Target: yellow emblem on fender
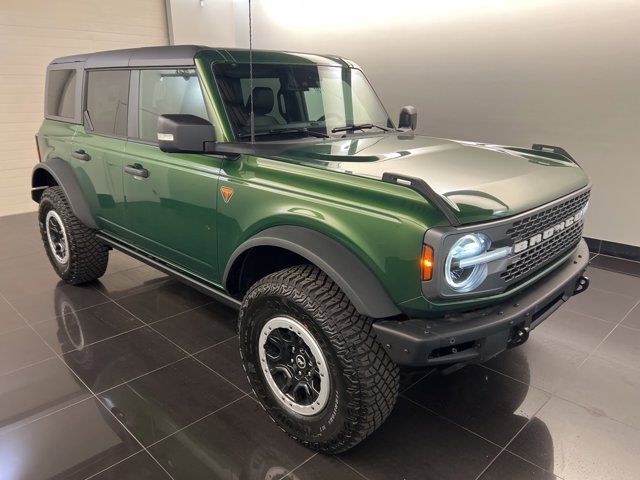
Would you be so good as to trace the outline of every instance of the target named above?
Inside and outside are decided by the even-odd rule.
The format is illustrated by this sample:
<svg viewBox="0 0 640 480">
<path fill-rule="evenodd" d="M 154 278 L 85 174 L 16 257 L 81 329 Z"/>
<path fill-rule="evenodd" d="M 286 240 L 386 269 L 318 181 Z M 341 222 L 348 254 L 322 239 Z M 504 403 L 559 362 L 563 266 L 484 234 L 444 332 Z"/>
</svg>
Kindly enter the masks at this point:
<svg viewBox="0 0 640 480">
<path fill-rule="evenodd" d="M 220 189 L 223 199 L 225 203 L 229 203 L 230 200 L 234 193 L 234 192 L 233 188 L 225 186 L 224 186 L 220 188 Z"/>
</svg>

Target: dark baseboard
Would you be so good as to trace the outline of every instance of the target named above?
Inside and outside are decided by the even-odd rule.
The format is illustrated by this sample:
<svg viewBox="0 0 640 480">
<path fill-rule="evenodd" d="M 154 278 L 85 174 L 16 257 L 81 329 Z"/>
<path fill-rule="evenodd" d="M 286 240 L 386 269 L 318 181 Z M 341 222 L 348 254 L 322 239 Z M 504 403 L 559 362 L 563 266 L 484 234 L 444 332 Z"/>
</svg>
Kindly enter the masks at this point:
<svg viewBox="0 0 640 480">
<path fill-rule="evenodd" d="M 589 247 L 589 250 L 593 253 L 606 255 L 619 258 L 637 261 L 640 261 L 640 247 L 621 243 L 607 241 L 588 237 L 584 237 Z"/>
</svg>

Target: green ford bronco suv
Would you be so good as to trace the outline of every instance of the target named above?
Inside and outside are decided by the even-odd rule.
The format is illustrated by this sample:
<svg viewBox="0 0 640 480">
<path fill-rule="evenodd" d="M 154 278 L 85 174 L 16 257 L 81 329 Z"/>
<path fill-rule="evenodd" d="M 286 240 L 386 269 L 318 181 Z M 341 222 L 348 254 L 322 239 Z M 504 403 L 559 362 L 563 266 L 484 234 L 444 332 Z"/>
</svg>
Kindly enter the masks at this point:
<svg viewBox="0 0 640 480">
<path fill-rule="evenodd" d="M 90 282 L 104 274 L 110 249 L 119 249 L 238 309 L 242 362 L 255 394 L 273 420 L 290 435 L 311 448 L 328 453 L 342 452 L 356 445 L 380 426 L 393 408 L 399 389 L 399 366 L 438 367 L 452 371 L 468 363 L 484 361 L 527 340 L 530 332 L 571 296 L 587 289 L 588 249 L 581 235 L 590 192 L 590 179 L 563 148 L 545 145 L 522 148 L 456 141 L 415 135 L 416 108 L 403 107 L 397 128 L 359 67 L 347 59 L 326 55 L 173 46 L 112 51 L 55 59 L 47 69 L 45 119 L 36 137 L 40 159 L 32 174 L 32 198 L 39 203 L 39 224 L 47 255 L 60 278 L 71 284 Z"/>
</svg>

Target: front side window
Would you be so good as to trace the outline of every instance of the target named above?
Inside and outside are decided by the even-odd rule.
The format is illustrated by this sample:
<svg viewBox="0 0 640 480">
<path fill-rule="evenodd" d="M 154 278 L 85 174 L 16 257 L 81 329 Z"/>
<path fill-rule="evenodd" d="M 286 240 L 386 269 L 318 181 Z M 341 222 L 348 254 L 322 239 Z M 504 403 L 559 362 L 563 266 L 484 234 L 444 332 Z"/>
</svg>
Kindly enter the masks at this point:
<svg viewBox="0 0 640 480">
<path fill-rule="evenodd" d="M 76 100 L 76 69 L 53 69 L 48 72 L 47 87 L 46 110 L 47 115 L 66 118 L 72 118 L 75 116 Z"/>
<path fill-rule="evenodd" d="M 239 139 L 246 139 L 250 132 L 250 113 L 253 106 L 256 140 L 270 140 L 269 133 L 276 134 L 283 130 L 307 130 L 328 135 L 344 134 L 341 128 L 354 125 L 371 124 L 389 127 L 393 126 L 386 111 L 362 72 L 358 69 L 333 66 L 265 64 L 253 65 L 253 82 L 251 82 L 248 64 L 214 64 L 213 70 L 230 120 Z"/>
<path fill-rule="evenodd" d="M 127 137 L 128 104 L 130 72 L 126 70 L 115 70 L 111 71 L 88 71 L 86 107 L 94 132 L 110 136 Z"/>
<path fill-rule="evenodd" d="M 172 69 L 170 70 L 141 70 L 140 74 L 139 113 L 139 138 L 144 141 L 157 143 L 157 125 L 158 117 L 163 114 L 190 114 L 209 120 L 201 87 L 195 69 Z"/>
</svg>

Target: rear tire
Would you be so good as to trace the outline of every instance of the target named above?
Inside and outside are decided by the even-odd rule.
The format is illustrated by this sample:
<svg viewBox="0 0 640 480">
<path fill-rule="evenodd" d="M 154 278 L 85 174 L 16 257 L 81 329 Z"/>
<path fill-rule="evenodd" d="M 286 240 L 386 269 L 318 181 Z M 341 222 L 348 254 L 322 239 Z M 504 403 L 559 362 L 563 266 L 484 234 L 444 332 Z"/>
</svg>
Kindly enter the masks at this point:
<svg viewBox="0 0 640 480">
<path fill-rule="evenodd" d="M 55 271 L 61 279 L 70 284 L 81 284 L 95 280 L 102 276 L 107 268 L 108 258 L 108 247 L 99 241 L 94 231 L 85 226 L 73 213 L 62 187 L 56 186 L 45 189 L 41 198 L 39 208 L 39 225 L 42 238 L 47 255 Z"/>
<path fill-rule="evenodd" d="M 313 265 L 301 265 L 286 269 L 263 278 L 251 287 L 244 299 L 240 313 L 239 330 L 241 353 L 244 367 L 255 394 L 271 418 L 290 436 L 311 449 L 332 454 L 343 452 L 358 444 L 377 429 L 389 415 L 395 404 L 399 385 L 399 369 L 375 338 L 371 319 L 358 313 L 344 293 L 327 275 Z"/>
</svg>

